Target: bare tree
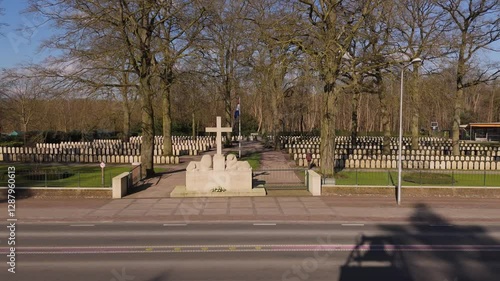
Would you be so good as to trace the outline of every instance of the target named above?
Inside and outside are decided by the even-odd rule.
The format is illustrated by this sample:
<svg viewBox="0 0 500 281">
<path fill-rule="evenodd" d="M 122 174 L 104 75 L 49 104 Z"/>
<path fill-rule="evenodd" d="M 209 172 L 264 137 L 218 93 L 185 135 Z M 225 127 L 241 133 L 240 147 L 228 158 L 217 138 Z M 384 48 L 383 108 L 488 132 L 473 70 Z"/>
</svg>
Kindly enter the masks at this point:
<svg viewBox="0 0 500 281">
<path fill-rule="evenodd" d="M 169 44 L 181 45 L 173 40 L 185 40 L 184 33 L 174 22 L 173 13 L 180 14 L 177 8 L 185 8 L 190 2 L 128 0 L 113 1 L 53 0 L 33 0 L 30 11 L 38 13 L 44 16 L 65 32 L 56 35 L 46 42 L 46 46 L 63 50 L 68 57 L 76 56 L 86 69 L 88 61 L 92 67 L 100 63 L 100 69 L 107 69 L 111 71 L 120 71 L 133 73 L 136 78 L 132 85 L 106 82 L 106 86 L 125 87 L 135 86 L 140 100 L 142 120 L 141 126 L 142 136 L 141 159 L 143 174 L 148 177 L 154 175 L 153 162 L 153 150 L 155 130 L 153 105 L 158 82 L 162 82 L 163 88 L 169 94 L 172 70 L 176 61 L 171 59 L 188 48 L 184 45 L 178 53 L 172 53 Z M 113 65 L 104 63 L 111 58 L 119 58 L 121 62 L 126 62 L 127 68 L 117 68 Z M 167 103 L 165 114 L 170 115 Z M 73 72 L 73 76 L 79 76 L 80 72 Z M 169 115 L 166 122 L 169 126 Z"/>
<path fill-rule="evenodd" d="M 433 0 L 406 0 L 402 1 L 394 1 L 397 10 L 393 12 L 397 19 L 394 31 L 395 42 L 398 46 L 399 51 L 406 55 L 410 60 L 416 58 L 420 58 L 426 61 L 445 56 L 449 51 L 449 45 L 446 39 L 446 33 L 449 28 L 449 22 L 445 20 L 445 11 Z M 421 62 L 414 62 L 413 67 L 412 78 L 409 90 L 411 115 L 411 125 L 412 149 L 418 149 L 418 140 L 420 125 L 421 97 L 418 84 L 421 68 Z"/>
<path fill-rule="evenodd" d="M 223 102 L 224 118 L 228 126 L 233 126 L 233 112 L 237 98 L 240 96 L 239 89 L 242 78 L 246 74 L 245 65 L 248 57 L 251 53 L 249 50 L 251 35 L 250 37 L 251 30 L 245 20 L 248 16 L 249 11 L 247 0 L 230 1 L 228 0 L 222 0 L 218 1 L 213 1 L 208 11 L 208 23 L 206 28 L 203 33 L 203 38 L 200 42 L 200 51 L 202 55 L 205 71 L 208 76 L 212 77 L 217 85 L 217 92 L 219 96 L 219 100 Z M 232 136 L 229 132 L 227 136 Z"/>
<path fill-rule="evenodd" d="M 463 105 L 464 89 L 482 83 L 496 79 L 500 73 L 500 69 L 497 64 L 492 69 L 488 68 L 478 73 L 473 73 L 475 59 L 475 55 L 482 50 L 491 48 L 492 44 L 500 39 L 500 2 L 497 0 L 442 0 L 437 3 L 446 11 L 453 26 L 455 40 L 452 43 L 457 53 L 456 60 L 456 87 L 455 94 L 452 133 L 453 155 L 460 155 L 459 146 L 459 134 Z"/>
<path fill-rule="evenodd" d="M 188 1 L 190 0 L 178 1 L 168 0 L 162 2 L 162 7 L 158 15 L 160 24 L 157 35 L 158 41 L 159 55 L 155 57 L 161 84 L 162 109 L 163 143 L 163 154 L 167 156 L 172 154 L 172 119 L 171 115 L 172 91 L 172 87 L 177 74 L 176 69 L 185 57 L 192 51 L 196 41 L 204 27 L 205 9 L 202 5 L 198 5 L 196 1 Z"/>
<path fill-rule="evenodd" d="M 353 2 L 339 1 L 318 1 L 300 0 L 301 6 L 300 10 L 307 19 L 310 24 L 300 31 L 300 36 L 295 37 L 293 41 L 304 51 L 314 59 L 321 79 L 324 83 L 322 116 L 321 125 L 321 140 L 320 149 L 321 157 L 320 170 L 323 175 L 328 176 L 333 175 L 334 171 L 336 102 L 339 94 L 337 84 L 342 66 L 342 61 L 352 44 L 364 22 L 364 18 L 378 5 L 380 1 L 357 1 Z"/>
<path fill-rule="evenodd" d="M 251 5 L 252 9 L 253 37 L 255 41 L 254 53 L 251 57 L 251 63 L 253 71 L 252 75 L 257 92 L 265 102 L 261 105 L 262 117 L 267 121 L 270 133 L 274 136 L 274 150 L 280 150 L 279 137 L 282 126 L 280 124 L 286 116 L 289 116 L 296 112 L 284 112 L 283 104 L 286 97 L 286 93 L 297 93 L 294 80 L 301 76 L 298 71 L 301 66 L 300 58 L 300 53 L 297 47 L 291 44 L 282 38 L 285 34 L 289 33 L 288 26 L 293 26 L 298 18 L 293 16 L 289 7 L 276 0 L 270 0 L 266 1 L 253 1 Z"/>
<path fill-rule="evenodd" d="M 21 125 L 21 129 L 23 132 L 25 146 L 26 144 L 26 133 L 33 128 L 29 127 L 35 119 L 44 119 L 44 115 L 41 106 L 42 101 L 51 97 L 51 94 L 53 81 L 48 81 L 47 79 L 26 77 L 24 72 L 29 72 L 31 69 L 21 69 L 17 72 L 12 70 L 6 71 L 2 76 L 3 84 L 3 89 L 0 93 L 3 99 L 10 104 L 9 111 L 16 116 L 17 123 Z"/>
</svg>

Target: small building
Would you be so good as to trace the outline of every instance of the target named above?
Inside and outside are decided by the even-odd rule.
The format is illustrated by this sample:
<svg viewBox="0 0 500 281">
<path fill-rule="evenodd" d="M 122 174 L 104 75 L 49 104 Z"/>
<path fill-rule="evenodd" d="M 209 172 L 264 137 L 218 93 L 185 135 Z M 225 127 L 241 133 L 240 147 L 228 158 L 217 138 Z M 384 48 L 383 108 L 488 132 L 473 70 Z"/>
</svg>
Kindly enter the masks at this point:
<svg viewBox="0 0 500 281">
<path fill-rule="evenodd" d="M 500 141 L 500 122 L 495 122 L 493 123 L 471 123 L 466 126 L 465 129 L 467 133 L 470 140 L 479 141 Z"/>
<path fill-rule="evenodd" d="M 11 137 L 16 137 L 20 135 L 21 133 L 17 131 L 13 131 L 7 135 Z"/>
</svg>

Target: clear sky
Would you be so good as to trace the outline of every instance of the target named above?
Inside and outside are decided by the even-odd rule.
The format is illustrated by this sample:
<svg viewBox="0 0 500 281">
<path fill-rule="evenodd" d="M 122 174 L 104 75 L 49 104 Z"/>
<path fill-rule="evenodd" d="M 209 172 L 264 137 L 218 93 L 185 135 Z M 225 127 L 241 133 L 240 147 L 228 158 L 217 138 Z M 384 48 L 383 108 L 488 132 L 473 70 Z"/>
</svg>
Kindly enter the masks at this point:
<svg viewBox="0 0 500 281">
<path fill-rule="evenodd" d="M 0 68 L 7 68 L 16 66 L 17 64 L 21 64 L 33 62 L 38 63 L 51 54 L 47 51 L 39 52 L 39 46 L 43 40 L 49 38 L 52 31 L 48 24 L 41 25 L 41 21 L 30 14 L 21 13 L 27 6 L 27 1 L 23 0 L 1 0 L 0 7 L 4 8 L 4 13 L 0 18 L 0 23 L 4 23 L 9 26 L 0 26 L 0 32 L 2 35 L 0 38 Z"/>
<path fill-rule="evenodd" d="M 31 14 L 27 14 L 22 12 L 27 6 L 27 0 L 0 0 L 0 7 L 5 9 L 3 16 L 0 16 L 0 23 L 5 23 L 9 25 L 0 27 L 0 33 L 4 34 L 0 38 L 0 69 L 14 67 L 19 64 L 36 63 L 43 61 L 48 55 L 56 55 L 57 51 L 40 51 L 39 47 L 42 41 L 48 39 L 55 30 L 51 29 L 48 24 L 42 24 L 41 20 L 36 18 Z M 490 62 L 498 62 L 500 65 L 500 53 L 489 52 L 485 54 Z M 494 46 L 497 50 L 500 49 L 500 42 L 497 42 Z"/>
</svg>

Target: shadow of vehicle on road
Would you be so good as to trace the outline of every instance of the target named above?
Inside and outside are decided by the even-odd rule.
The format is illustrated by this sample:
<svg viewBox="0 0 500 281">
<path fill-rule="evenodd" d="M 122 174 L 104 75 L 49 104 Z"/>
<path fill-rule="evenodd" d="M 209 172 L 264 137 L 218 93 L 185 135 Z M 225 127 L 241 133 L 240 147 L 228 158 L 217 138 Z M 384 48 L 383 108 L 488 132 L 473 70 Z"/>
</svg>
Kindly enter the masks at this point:
<svg viewBox="0 0 500 281">
<path fill-rule="evenodd" d="M 371 236 L 361 235 L 354 250 L 350 254 L 345 264 L 341 267 L 339 281 L 356 280 L 421 280 L 432 281 L 499 280 L 500 272 L 500 244 L 488 232 L 493 226 L 486 227 L 474 225 L 453 225 L 435 211 L 425 204 L 417 204 L 409 220 L 410 224 L 392 225 L 381 225 L 380 229 L 391 234 L 380 236 Z"/>
</svg>

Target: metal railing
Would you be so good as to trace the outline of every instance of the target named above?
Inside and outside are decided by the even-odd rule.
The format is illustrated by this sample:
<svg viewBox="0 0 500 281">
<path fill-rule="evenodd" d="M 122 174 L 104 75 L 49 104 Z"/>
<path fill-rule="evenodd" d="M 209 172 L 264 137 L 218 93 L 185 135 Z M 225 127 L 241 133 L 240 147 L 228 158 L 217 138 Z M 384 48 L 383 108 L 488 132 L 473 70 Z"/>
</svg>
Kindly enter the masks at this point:
<svg viewBox="0 0 500 281">
<path fill-rule="evenodd" d="M 36 171 L 30 171 L 16 170 L 16 187 L 65 187 L 74 188 L 103 187 L 109 188 L 112 184 L 112 173 L 104 172 L 104 177 L 99 173 L 86 172 L 68 171 L 52 171 L 48 170 Z M 0 186 L 6 185 L 7 181 L 7 175 L 1 172 L 0 177 Z"/>
<path fill-rule="evenodd" d="M 260 169 L 252 170 L 254 183 L 265 186 L 266 188 L 277 189 L 308 189 L 308 170 L 304 168 L 274 168 L 270 169 L 262 168 Z"/>
<path fill-rule="evenodd" d="M 408 170 L 402 172 L 402 186 L 435 186 L 466 187 L 470 186 L 479 187 L 500 187 L 500 172 L 492 171 L 476 171 L 454 170 Z M 398 174 L 397 170 L 388 170 L 346 169 L 335 174 L 335 181 L 336 185 L 376 186 L 398 186 Z"/>
</svg>

